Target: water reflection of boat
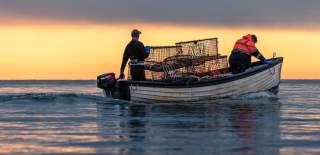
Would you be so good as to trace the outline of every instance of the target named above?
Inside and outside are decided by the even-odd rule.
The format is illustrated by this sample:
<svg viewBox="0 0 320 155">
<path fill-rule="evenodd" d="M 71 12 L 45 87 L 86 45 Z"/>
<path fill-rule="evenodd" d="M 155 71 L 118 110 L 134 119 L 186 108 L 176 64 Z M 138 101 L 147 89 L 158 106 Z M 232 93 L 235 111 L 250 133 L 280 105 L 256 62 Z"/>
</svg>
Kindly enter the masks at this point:
<svg viewBox="0 0 320 155">
<path fill-rule="evenodd" d="M 279 149 L 271 145 L 280 140 L 280 130 L 279 126 L 280 118 L 280 104 L 276 101 L 263 100 L 247 101 L 239 101 L 232 100 L 228 101 L 220 101 L 216 104 L 205 103 L 195 104 L 157 104 L 153 105 L 147 104 L 108 105 L 100 104 L 98 108 L 98 114 L 101 119 L 97 124 L 100 133 L 106 133 L 101 135 L 101 140 L 105 139 L 107 143 L 113 144 L 112 148 L 122 150 L 124 154 L 164 154 L 168 153 L 179 154 L 241 154 L 245 153 L 254 154 L 279 154 Z M 112 134 L 113 138 L 109 138 Z"/>
<path fill-rule="evenodd" d="M 113 74 L 106 74 L 98 77 L 98 87 L 102 89 L 107 97 L 117 98 L 139 102 L 175 102 L 198 101 L 216 98 L 221 98 L 263 91 L 269 91 L 275 94 L 278 92 L 278 87 L 280 82 L 281 70 L 283 58 L 276 58 L 270 59 L 271 64 L 268 65 L 257 62 L 253 63 L 252 67 L 248 69 L 244 72 L 239 74 L 231 74 L 228 68 L 227 57 L 219 55 L 217 44 L 217 38 L 209 39 L 178 43 L 177 46 L 153 47 L 148 61 L 142 64 L 130 64 L 145 67 L 148 80 L 144 81 L 122 80 L 116 81 Z"/>
</svg>

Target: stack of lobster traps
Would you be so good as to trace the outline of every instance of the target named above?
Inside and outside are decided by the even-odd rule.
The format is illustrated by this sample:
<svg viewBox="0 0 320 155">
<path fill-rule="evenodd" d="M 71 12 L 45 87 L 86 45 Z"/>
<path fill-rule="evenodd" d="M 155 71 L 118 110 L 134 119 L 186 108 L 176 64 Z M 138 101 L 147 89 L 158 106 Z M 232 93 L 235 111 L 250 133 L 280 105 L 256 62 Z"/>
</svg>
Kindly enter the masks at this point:
<svg viewBox="0 0 320 155">
<path fill-rule="evenodd" d="M 163 46 L 151 47 L 150 55 L 149 56 L 144 63 L 146 71 L 146 79 L 153 81 L 172 81 L 189 78 L 199 79 L 204 78 L 213 78 L 221 76 L 226 72 L 228 67 L 227 56 L 223 56 L 219 54 L 218 49 L 218 38 L 210 38 L 208 39 L 196 40 L 176 43 L 175 46 Z"/>
</svg>

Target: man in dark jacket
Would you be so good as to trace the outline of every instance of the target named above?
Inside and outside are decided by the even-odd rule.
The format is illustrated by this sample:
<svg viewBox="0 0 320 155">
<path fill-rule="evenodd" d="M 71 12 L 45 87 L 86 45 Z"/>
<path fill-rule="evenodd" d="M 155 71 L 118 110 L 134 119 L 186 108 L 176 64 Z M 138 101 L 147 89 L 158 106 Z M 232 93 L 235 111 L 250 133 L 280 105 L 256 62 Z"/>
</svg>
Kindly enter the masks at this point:
<svg viewBox="0 0 320 155">
<path fill-rule="evenodd" d="M 229 58 L 230 69 L 233 74 L 235 74 L 243 72 L 251 66 L 251 57 L 253 56 L 257 58 L 266 64 L 272 64 L 271 62 L 266 60 L 265 58 L 256 47 L 255 45 L 257 42 L 257 37 L 254 35 L 249 34 L 240 39 L 236 42 L 231 54 Z"/>
<path fill-rule="evenodd" d="M 121 66 L 119 79 L 124 79 L 125 77 L 124 71 L 126 66 L 129 59 L 133 62 L 140 62 L 145 60 L 149 55 L 147 52 L 143 43 L 139 41 L 139 37 L 141 33 L 139 30 L 135 29 L 131 32 L 132 39 L 128 44 L 125 49 Z M 142 81 L 146 80 L 144 66 L 131 66 L 130 71 L 131 76 L 132 80 Z"/>
</svg>

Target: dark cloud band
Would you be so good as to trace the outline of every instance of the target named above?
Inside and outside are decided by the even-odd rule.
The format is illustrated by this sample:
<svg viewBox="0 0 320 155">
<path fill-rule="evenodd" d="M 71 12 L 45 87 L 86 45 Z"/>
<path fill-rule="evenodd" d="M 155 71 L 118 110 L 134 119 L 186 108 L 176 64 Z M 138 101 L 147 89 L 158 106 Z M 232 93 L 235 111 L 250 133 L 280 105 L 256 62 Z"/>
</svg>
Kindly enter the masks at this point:
<svg viewBox="0 0 320 155">
<path fill-rule="evenodd" d="M 42 20 L 51 20 L 84 21 L 98 23 L 125 22 L 138 22 L 161 23 L 209 25 L 243 26 L 258 25 L 258 26 L 273 25 L 289 26 L 320 25 L 320 11 L 318 11 L 320 4 L 320 0 L 255 0 L 166 0 L 24 0 L 0 0 L 0 18 L 10 18 Z"/>
</svg>

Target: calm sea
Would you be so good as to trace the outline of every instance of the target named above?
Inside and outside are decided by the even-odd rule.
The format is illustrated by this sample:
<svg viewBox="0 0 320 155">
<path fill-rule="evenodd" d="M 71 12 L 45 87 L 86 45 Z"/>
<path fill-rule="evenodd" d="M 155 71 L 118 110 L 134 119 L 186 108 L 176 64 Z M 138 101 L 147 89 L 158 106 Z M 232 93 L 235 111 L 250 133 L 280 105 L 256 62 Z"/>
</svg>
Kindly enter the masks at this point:
<svg viewBox="0 0 320 155">
<path fill-rule="evenodd" d="M 195 104 L 147 104 L 131 103 L 104 98 L 99 90 L 95 88 L 95 81 L 0 81 L 0 154 L 99 154 L 168 155 L 184 155 L 193 154 L 197 155 L 212 154 L 236 154 L 283 155 L 320 154 L 320 81 L 283 81 L 280 88 L 279 96 L 274 96 L 267 93 L 259 93 L 222 100 L 209 101 Z"/>
</svg>

